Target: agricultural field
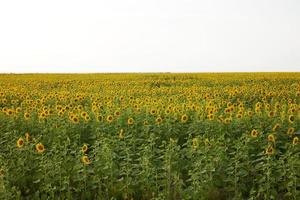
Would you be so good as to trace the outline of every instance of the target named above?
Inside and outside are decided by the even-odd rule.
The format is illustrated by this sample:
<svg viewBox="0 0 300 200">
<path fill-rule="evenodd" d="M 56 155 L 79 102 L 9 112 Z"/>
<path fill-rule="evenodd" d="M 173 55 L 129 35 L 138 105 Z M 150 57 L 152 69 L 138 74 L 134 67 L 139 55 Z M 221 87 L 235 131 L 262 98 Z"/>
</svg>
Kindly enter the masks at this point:
<svg viewBox="0 0 300 200">
<path fill-rule="evenodd" d="M 0 199 L 125 199 L 160 200 L 241 199 L 295 199 L 300 199 L 300 73 L 223 73 L 179 74 L 166 73 L 162 74 L 54 74 L 0 75 Z"/>
</svg>

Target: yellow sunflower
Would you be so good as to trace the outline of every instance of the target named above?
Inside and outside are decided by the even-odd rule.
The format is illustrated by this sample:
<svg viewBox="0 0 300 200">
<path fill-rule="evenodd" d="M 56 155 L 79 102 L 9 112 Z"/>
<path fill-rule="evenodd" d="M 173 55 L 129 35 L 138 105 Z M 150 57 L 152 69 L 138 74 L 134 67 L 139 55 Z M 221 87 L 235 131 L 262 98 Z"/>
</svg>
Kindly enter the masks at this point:
<svg viewBox="0 0 300 200">
<path fill-rule="evenodd" d="M 17 141 L 17 146 L 18 148 L 22 148 L 24 146 L 24 142 L 23 138 L 19 138 Z"/>
<path fill-rule="evenodd" d="M 265 153 L 268 155 L 270 155 L 274 154 L 275 151 L 273 147 L 272 146 L 268 146 L 266 149 Z"/>
<path fill-rule="evenodd" d="M 43 153 L 45 150 L 44 145 L 42 143 L 38 143 L 37 145 L 36 143 L 36 149 L 38 153 Z"/>
<path fill-rule="evenodd" d="M 91 162 L 89 158 L 87 157 L 89 156 L 84 155 L 84 157 L 83 155 L 81 159 L 83 163 L 87 165 L 91 164 Z"/>
<path fill-rule="evenodd" d="M 85 144 L 81 147 L 81 151 L 84 153 L 86 153 L 88 150 L 88 146 Z"/>
<path fill-rule="evenodd" d="M 277 131 L 280 127 L 280 124 L 278 122 L 277 125 L 276 123 L 272 129 L 273 132 Z"/>
<path fill-rule="evenodd" d="M 188 116 L 185 114 L 181 116 L 181 121 L 182 123 L 186 123 L 188 120 Z"/>
<path fill-rule="evenodd" d="M 299 144 L 299 138 L 297 136 L 293 138 L 293 140 L 292 144 L 295 145 Z"/>
<path fill-rule="evenodd" d="M 273 134 L 269 134 L 268 137 L 267 137 L 269 142 L 275 142 L 275 136 Z"/>
<path fill-rule="evenodd" d="M 289 123 L 294 123 L 295 119 L 294 115 L 290 115 L 288 119 Z"/>
<path fill-rule="evenodd" d="M 27 131 L 25 134 L 25 138 L 28 143 L 30 139 L 30 135 Z"/>
<path fill-rule="evenodd" d="M 108 115 L 106 119 L 110 124 L 113 120 L 113 116 L 112 115 Z"/>
<path fill-rule="evenodd" d="M 258 133 L 256 129 L 253 129 L 251 132 L 251 136 L 255 138 L 258 136 Z"/>
<path fill-rule="evenodd" d="M 121 129 L 119 133 L 119 139 L 124 139 L 124 129 Z"/>
<path fill-rule="evenodd" d="M 134 119 L 132 118 L 128 118 L 127 122 L 128 124 L 129 125 L 135 124 L 134 123 Z"/>
</svg>

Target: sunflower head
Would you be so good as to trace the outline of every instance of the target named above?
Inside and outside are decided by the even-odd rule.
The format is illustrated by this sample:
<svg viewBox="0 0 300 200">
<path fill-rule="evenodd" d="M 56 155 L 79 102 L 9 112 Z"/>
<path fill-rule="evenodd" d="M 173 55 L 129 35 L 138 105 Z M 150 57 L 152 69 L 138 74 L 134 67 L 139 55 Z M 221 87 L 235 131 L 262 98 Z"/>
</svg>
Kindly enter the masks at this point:
<svg viewBox="0 0 300 200">
<path fill-rule="evenodd" d="M 182 123 L 186 123 L 188 120 L 188 116 L 185 114 L 181 116 L 181 121 Z"/>
<path fill-rule="evenodd" d="M 89 158 L 87 157 L 89 156 L 84 155 L 84 157 L 83 155 L 81 159 L 84 164 L 87 165 L 91 164 L 91 162 Z"/>
<path fill-rule="evenodd" d="M 294 115 L 290 115 L 288 119 L 289 123 L 294 123 L 295 119 Z"/>
<path fill-rule="evenodd" d="M 273 147 L 272 146 L 268 146 L 265 151 L 266 154 L 269 155 L 273 155 L 275 151 Z"/>
<path fill-rule="evenodd" d="M 297 136 L 293 138 L 293 140 L 292 144 L 295 145 L 299 144 L 299 138 Z"/>
<path fill-rule="evenodd" d="M 254 138 L 256 138 L 258 135 L 258 133 L 256 129 L 253 129 L 251 132 L 251 136 Z"/>
<path fill-rule="evenodd" d="M 268 137 L 267 137 L 269 142 L 275 142 L 275 136 L 273 134 L 269 134 Z"/>
<path fill-rule="evenodd" d="M 287 133 L 288 135 L 292 135 L 294 133 L 295 129 L 293 128 L 288 128 Z"/>
<path fill-rule="evenodd" d="M 81 147 L 81 151 L 84 153 L 86 153 L 88 150 L 88 146 L 85 144 Z"/>
<path fill-rule="evenodd" d="M 192 148 L 195 150 L 198 146 L 198 139 L 197 138 L 193 138 L 192 141 Z"/>
<path fill-rule="evenodd" d="M 124 139 L 124 129 L 121 129 L 119 133 L 119 139 Z"/>
<path fill-rule="evenodd" d="M 135 124 L 134 123 L 134 119 L 132 118 L 128 118 L 127 122 L 128 124 L 129 125 Z"/>
<path fill-rule="evenodd" d="M 106 119 L 110 124 L 113 120 L 113 116 L 112 115 L 108 115 Z"/>
<path fill-rule="evenodd" d="M 36 149 L 38 153 L 43 153 L 45 150 L 44 145 L 42 143 L 38 143 L 37 145 L 36 143 Z"/>
<path fill-rule="evenodd" d="M 208 138 L 205 138 L 204 143 L 206 146 L 210 146 L 210 142 Z"/>
<path fill-rule="evenodd" d="M 25 134 L 25 138 L 28 143 L 30 139 L 30 135 L 29 132 L 26 132 Z"/>
<path fill-rule="evenodd" d="M 17 146 L 18 148 L 22 148 L 24 146 L 24 142 L 23 138 L 19 138 L 17 141 Z"/>
<path fill-rule="evenodd" d="M 273 132 L 277 131 L 280 127 L 280 124 L 278 122 L 277 125 L 276 123 L 272 129 Z"/>
<path fill-rule="evenodd" d="M 157 124 L 160 124 L 162 122 L 162 118 L 161 117 L 157 117 L 155 121 L 156 121 Z"/>
<path fill-rule="evenodd" d="M 79 118 L 76 116 L 72 116 L 74 117 L 70 120 L 75 124 L 78 124 L 79 122 Z"/>
<path fill-rule="evenodd" d="M 30 118 L 30 114 L 27 112 L 25 112 L 24 115 L 25 120 L 28 120 Z"/>
</svg>

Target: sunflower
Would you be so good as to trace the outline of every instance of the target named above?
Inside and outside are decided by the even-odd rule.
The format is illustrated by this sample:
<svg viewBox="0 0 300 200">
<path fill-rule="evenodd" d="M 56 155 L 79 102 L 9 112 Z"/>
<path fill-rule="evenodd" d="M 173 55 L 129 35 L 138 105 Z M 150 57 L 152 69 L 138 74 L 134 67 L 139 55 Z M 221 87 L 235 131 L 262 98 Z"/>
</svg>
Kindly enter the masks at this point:
<svg viewBox="0 0 300 200">
<path fill-rule="evenodd" d="M 112 115 L 108 115 L 106 119 L 110 124 L 113 120 L 113 116 Z"/>
<path fill-rule="evenodd" d="M 30 118 L 30 114 L 27 112 L 25 112 L 24 115 L 25 120 L 28 120 Z"/>
<path fill-rule="evenodd" d="M 89 122 L 91 119 L 89 115 L 86 115 L 84 118 L 86 122 Z"/>
<path fill-rule="evenodd" d="M 119 139 L 124 139 L 124 129 L 121 129 L 119 133 Z"/>
<path fill-rule="evenodd" d="M 249 117 L 253 116 L 253 112 L 252 111 L 248 111 L 247 113 Z"/>
<path fill-rule="evenodd" d="M 251 132 L 251 136 L 255 138 L 258 136 L 258 133 L 256 129 L 253 129 Z"/>
<path fill-rule="evenodd" d="M 269 134 L 268 137 L 267 137 L 269 142 L 275 142 L 275 136 L 273 134 Z"/>
<path fill-rule="evenodd" d="M 239 119 L 240 119 L 244 116 L 242 114 L 238 114 L 235 116 Z"/>
<path fill-rule="evenodd" d="M 30 139 L 30 135 L 27 131 L 25 134 L 25 138 L 28 143 Z"/>
<path fill-rule="evenodd" d="M 97 117 L 97 121 L 100 122 L 104 121 L 103 120 L 103 116 L 102 115 L 98 115 Z"/>
<path fill-rule="evenodd" d="M 208 138 L 205 138 L 204 143 L 206 146 L 210 146 L 210 142 Z"/>
<path fill-rule="evenodd" d="M 275 151 L 273 147 L 272 146 L 268 146 L 266 149 L 265 153 L 268 155 L 270 155 L 274 154 Z"/>
<path fill-rule="evenodd" d="M 81 112 L 81 117 L 84 118 L 89 114 L 86 112 Z"/>
<path fill-rule="evenodd" d="M 147 120 L 146 120 L 143 121 L 144 126 L 150 125 L 149 124 Z"/>
<path fill-rule="evenodd" d="M 36 149 L 38 153 L 43 153 L 45 149 L 43 144 L 42 143 L 38 143 L 37 145 L 36 143 Z"/>
<path fill-rule="evenodd" d="M 295 119 L 296 118 L 292 115 L 290 115 L 288 119 L 289 123 L 294 123 Z"/>
<path fill-rule="evenodd" d="M 121 115 L 120 111 L 115 111 L 114 114 L 116 116 L 120 116 Z"/>
<path fill-rule="evenodd" d="M 185 114 L 181 116 L 181 121 L 182 123 L 186 123 L 188 120 L 188 116 Z"/>
<path fill-rule="evenodd" d="M 154 109 L 151 109 L 150 112 L 150 114 L 154 115 L 155 114 L 158 112 Z"/>
<path fill-rule="evenodd" d="M 297 136 L 293 138 L 293 140 L 292 144 L 295 145 L 299 144 L 299 138 Z"/>
<path fill-rule="evenodd" d="M 210 114 L 207 116 L 210 121 L 214 119 L 214 115 L 212 114 Z"/>
<path fill-rule="evenodd" d="M 198 146 L 198 139 L 197 138 L 193 138 L 192 141 L 192 148 L 195 150 Z"/>
<path fill-rule="evenodd" d="M 18 148 L 22 148 L 24 146 L 24 142 L 23 138 L 19 138 L 17 141 L 17 146 Z"/>
<path fill-rule="evenodd" d="M 79 122 L 79 118 L 76 116 L 75 115 L 72 119 L 72 121 L 74 124 L 78 124 Z"/>
<path fill-rule="evenodd" d="M 87 157 L 89 156 L 84 155 L 84 157 L 83 155 L 81 159 L 83 163 L 87 165 L 91 164 L 91 162 L 89 158 Z"/>
<path fill-rule="evenodd" d="M 274 117 L 275 113 L 274 111 L 270 111 L 268 114 L 269 119 L 270 118 Z"/>
<path fill-rule="evenodd" d="M 134 123 L 134 119 L 132 118 L 128 118 L 127 122 L 128 124 L 129 125 L 135 124 Z"/>
<path fill-rule="evenodd" d="M 288 135 L 292 135 L 294 133 L 295 129 L 293 128 L 288 128 L 287 133 Z"/>
<path fill-rule="evenodd" d="M 280 127 L 280 124 L 278 122 L 277 125 L 276 123 L 272 129 L 273 132 L 277 131 Z"/>
<path fill-rule="evenodd" d="M 162 122 L 162 118 L 161 117 L 157 117 L 155 121 L 156 121 L 157 124 L 160 124 Z"/>
<path fill-rule="evenodd" d="M 230 124 L 232 120 L 230 117 L 228 118 L 226 118 L 223 120 L 224 124 Z"/>
<path fill-rule="evenodd" d="M 88 150 L 88 146 L 85 144 L 81 147 L 81 151 L 84 153 L 86 153 Z"/>
</svg>

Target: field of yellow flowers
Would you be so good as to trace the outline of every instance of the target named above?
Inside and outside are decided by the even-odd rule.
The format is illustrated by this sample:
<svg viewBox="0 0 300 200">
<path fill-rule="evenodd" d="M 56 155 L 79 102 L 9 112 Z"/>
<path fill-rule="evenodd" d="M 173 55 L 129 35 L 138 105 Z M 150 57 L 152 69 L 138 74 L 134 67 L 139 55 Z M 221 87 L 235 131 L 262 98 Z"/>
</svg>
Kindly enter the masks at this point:
<svg viewBox="0 0 300 200">
<path fill-rule="evenodd" d="M 300 73 L 228 73 L 176 74 L 166 73 L 164 74 L 54 74 L 0 75 L 0 199 L 129 199 L 162 199 L 269 199 L 300 199 Z"/>
</svg>

